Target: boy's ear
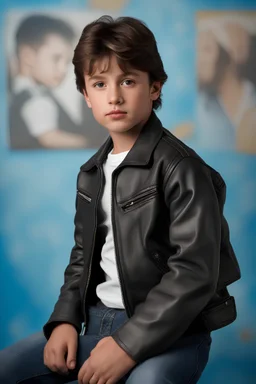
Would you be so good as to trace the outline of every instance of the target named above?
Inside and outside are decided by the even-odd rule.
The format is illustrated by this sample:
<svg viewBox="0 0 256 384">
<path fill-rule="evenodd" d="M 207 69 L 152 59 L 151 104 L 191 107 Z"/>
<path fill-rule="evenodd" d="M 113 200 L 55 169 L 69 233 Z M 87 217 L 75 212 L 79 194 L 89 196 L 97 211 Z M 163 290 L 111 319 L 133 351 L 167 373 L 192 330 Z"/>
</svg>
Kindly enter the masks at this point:
<svg viewBox="0 0 256 384">
<path fill-rule="evenodd" d="M 153 82 L 153 84 L 151 86 L 151 90 L 150 95 L 151 93 L 151 100 L 157 100 L 160 95 L 162 87 L 161 83 L 159 82 Z"/>
<path fill-rule="evenodd" d="M 92 108 L 89 98 L 85 89 L 84 88 L 83 93 L 84 97 L 88 107 L 91 108 Z"/>
<path fill-rule="evenodd" d="M 20 47 L 19 52 L 19 56 L 21 61 L 25 64 L 29 66 L 29 67 L 34 66 L 36 55 L 36 51 L 34 48 L 27 45 L 24 45 Z"/>
</svg>

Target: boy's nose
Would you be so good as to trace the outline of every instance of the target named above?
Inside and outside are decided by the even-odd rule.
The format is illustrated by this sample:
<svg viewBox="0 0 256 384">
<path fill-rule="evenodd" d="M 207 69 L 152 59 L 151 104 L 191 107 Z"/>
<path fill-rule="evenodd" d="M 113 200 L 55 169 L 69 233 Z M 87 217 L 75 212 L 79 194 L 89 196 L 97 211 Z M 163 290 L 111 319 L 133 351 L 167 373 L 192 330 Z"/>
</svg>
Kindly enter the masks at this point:
<svg viewBox="0 0 256 384">
<path fill-rule="evenodd" d="M 120 91 L 117 89 L 113 89 L 110 91 L 109 98 L 109 104 L 114 105 L 118 104 L 122 104 L 123 102 L 124 101 Z"/>
</svg>

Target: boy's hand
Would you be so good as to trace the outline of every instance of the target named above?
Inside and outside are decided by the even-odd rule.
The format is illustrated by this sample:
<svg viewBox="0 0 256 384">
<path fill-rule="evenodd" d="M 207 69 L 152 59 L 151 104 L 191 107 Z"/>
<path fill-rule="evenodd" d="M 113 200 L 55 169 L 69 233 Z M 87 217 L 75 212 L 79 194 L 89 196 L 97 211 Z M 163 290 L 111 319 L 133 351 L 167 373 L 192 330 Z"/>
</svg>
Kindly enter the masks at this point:
<svg viewBox="0 0 256 384">
<path fill-rule="evenodd" d="M 51 371 L 60 373 L 64 374 L 68 374 L 68 371 L 74 369 L 76 365 L 76 357 L 78 342 L 78 334 L 74 326 L 65 323 L 59 325 L 53 330 L 51 335 L 44 349 L 44 363 Z"/>
<path fill-rule="evenodd" d="M 92 351 L 90 357 L 85 361 L 80 370 L 78 374 L 78 384 L 114 384 L 137 364 L 114 340 L 110 335 L 110 337 L 106 337 L 100 341 Z"/>
</svg>

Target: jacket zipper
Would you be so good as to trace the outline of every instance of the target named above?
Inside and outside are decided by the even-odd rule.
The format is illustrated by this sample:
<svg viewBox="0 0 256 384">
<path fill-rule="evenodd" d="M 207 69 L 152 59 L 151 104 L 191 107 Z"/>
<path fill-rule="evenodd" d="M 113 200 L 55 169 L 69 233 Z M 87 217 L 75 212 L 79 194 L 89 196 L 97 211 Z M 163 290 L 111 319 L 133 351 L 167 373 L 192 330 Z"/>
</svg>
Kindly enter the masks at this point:
<svg viewBox="0 0 256 384">
<path fill-rule="evenodd" d="M 114 203 L 113 205 L 114 198 L 114 194 L 116 183 L 116 178 L 115 180 L 113 176 L 114 171 L 112 174 L 112 180 L 111 201 L 111 216 L 113 235 L 114 247 L 117 270 L 117 274 L 121 290 L 122 300 L 126 311 L 129 317 L 131 316 L 131 313 L 128 301 L 126 298 L 125 294 L 123 281 L 121 273 L 120 260 L 118 252 L 118 248 L 116 246 L 117 241 L 116 240 L 116 229 L 114 217 L 114 208 L 113 210 Z"/>
<path fill-rule="evenodd" d="M 151 187 L 149 190 L 145 191 L 137 196 L 136 196 L 128 201 L 125 202 L 121 207 L 123 211 L 126 211 L 133 207 L 133 206 L 142 202 L 145 202 L 155 195 L 157 194 L 157 187 Z"/>
<path fill-rule="evenodd" d="M 82 334 L 84 334 L 87 321 L 85 306 L 86 296 L 90 280 L 91 275 L 92 263 L 92 258 L 94 247 L 95 239 L 97 228 L 97 212 L 99 197 L 102 193 L 102 169 L 100 168 L 98 168 L 100 172 L 100 189 L 97 197 L 95 203 L 95 223 L 93 237 L 92 245 L 91 249 L 90 260 L 88 276 L 86 286 L 84 292 L 82 304 L 83 306 L 84 321 L 84 325 L 82 330 Z M 89 196 L 83 195 L 87 197 Z"/>
<path fill-rule="evenodd" d="M 88 202 L 91 202 L 92 198 L 87 195 L 83 193 L 78 190 L 77 192 L 79 196 Z"/>
</svg>

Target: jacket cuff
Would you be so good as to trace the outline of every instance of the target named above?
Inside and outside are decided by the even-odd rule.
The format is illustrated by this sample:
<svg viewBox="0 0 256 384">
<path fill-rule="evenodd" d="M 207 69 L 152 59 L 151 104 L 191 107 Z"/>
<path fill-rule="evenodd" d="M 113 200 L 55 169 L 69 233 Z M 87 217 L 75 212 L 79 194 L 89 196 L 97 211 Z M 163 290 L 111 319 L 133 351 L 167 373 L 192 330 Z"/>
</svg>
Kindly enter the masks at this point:
<svg viewBox="0 0 256 384">
<path fill-rule="evenodd" d="M 117 329 L 111 336 L 120 347 L 138 364 L 145 360 L 149 357 L 148 353 L 143 346 L 142 342 L 139 341 L 143 339 L 143 335 L 139 336 L 135 338 L 131 335 L 138 334 L 138 328 L 135 333 L 135 327 L 131 321 L 127 321 L 124 325 Z"/>
<path fill-rule="evenodd" d="M 79 334 L 80 334 L 82 326 L 81 322 L 79 321 L 74 321 L 74 319 L 71 320 L 70 318 L 66 317 L 61 317 L 56 318 L 53 316 L 51 316 L 47 323 L 43 326 L 43 332 L 47 340 L 50 338 L 52 332 L 56 326 L 60 325 L 65 323 L 74 326 L 78 333 Z"/>
<path fill-rule="evenodd" d="M 132 359 L 138 364 L 140 361 L 134 355 L 128 347 L 120 338 L 117 330 L 115 333 L 110 336 L 115 340 L 115 341 L 127 354 Z"/>
</svg>

